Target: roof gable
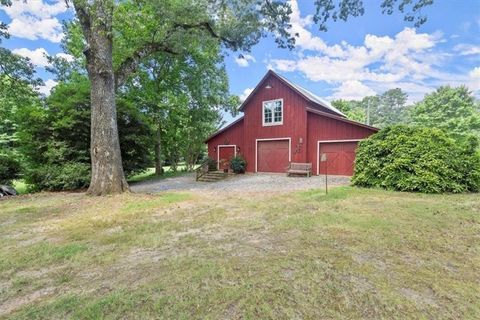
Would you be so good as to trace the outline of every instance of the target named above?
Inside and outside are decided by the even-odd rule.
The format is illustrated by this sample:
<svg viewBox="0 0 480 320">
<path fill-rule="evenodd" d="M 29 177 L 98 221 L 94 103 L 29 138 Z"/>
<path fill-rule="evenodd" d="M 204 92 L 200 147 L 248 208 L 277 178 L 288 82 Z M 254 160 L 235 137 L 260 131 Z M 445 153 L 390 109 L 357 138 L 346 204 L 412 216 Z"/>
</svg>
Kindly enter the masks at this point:
<svg viewBox="0 0 480 320">
<path fill-rule="evenodd" d="M 330 103 L 314 94 L 306 89 L 290 81 L 271 70 L 269 70 L 265 76 L 261 80 L 254 89 L 243 102 L 238 110 L 243 111 L 245 107 L 254 95 L 262 88 L 265 81 L 271 76 L 275 77 L 305 99 L 307 101 L 313 104 L 313 106 L 319 106 L 331 111 L 335 114 L 342 117 L 347 117 L 343 113 L 331 105 Z"/>
</svg>

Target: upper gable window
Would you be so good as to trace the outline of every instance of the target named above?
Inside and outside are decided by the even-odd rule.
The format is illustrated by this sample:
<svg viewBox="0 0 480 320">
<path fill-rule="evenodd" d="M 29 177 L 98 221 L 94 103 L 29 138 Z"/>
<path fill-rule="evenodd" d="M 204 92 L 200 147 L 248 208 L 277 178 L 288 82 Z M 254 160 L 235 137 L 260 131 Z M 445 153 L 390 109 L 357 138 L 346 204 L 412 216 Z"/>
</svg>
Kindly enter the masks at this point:
<svg viewBox="0 0 480 320">
<path fill-rule="evenodd" d="M 279 125 L 283 124 L 283 99 L 275 99 L 277 100 L 265 101 L 263 103 L 263 126 L 266 126 Z"/>
</svg>

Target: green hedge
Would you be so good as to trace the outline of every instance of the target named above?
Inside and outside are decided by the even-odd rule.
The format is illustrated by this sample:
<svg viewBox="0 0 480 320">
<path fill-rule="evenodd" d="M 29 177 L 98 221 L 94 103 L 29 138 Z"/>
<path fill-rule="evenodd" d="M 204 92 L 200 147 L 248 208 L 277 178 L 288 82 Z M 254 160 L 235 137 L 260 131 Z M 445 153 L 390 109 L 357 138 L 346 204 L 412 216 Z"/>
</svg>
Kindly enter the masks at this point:
<svg viewBox="0 0 480 320">
<path fill-rule="evenodd" d="M 25 177 L 29 184 L 31 184 L 30 190 L 35 191 L 46 190 L 50 191 L 71 190 L 80 189 L 88 187 L 90 179 L 90 167 L 88 164 L 76 162 L 67 162 L 63 164 L 50 164 L 42 165 L 32 168 L 27 169 L 25 173 Z"/>
<path fill-rule="evenodd" d="M 456 141 L 447 136 L 443 131 L 431 128 L 400 126 L 393 126 L 384 129 L 359 144 L 355 164 L 355 173 L 352 179 L 354 185 L 366 187 L 379 187 L 392 190 L 431 193 L 451 192 L 455 193 L 466 192 L 478 192 L 480 188 L 480 156 L 477 151 L 478 141 L 473 137 L 462 143 Z"/>
<path fill-rule="evenodd" d="M 17 179 L 20 175 L 21 167 L 20 163 L 16 158 L 16 156 L 12 153 L 6 153 L 0 152 L 0 184 L 7 185 L 11 185 L 13 179 Z"/>
</svg>

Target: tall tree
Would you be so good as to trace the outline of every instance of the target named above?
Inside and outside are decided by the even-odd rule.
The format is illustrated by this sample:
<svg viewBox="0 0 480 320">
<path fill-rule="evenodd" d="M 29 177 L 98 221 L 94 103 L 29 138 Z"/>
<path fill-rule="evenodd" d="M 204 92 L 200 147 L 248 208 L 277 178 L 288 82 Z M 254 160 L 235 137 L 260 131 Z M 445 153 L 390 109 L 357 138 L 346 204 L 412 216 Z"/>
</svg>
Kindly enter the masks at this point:
<svg viewBox="0 0 480 320">
<path fill-rule="evenodd" d="M 469 135 L 474 135 L 480 138 L 480 114 L 479 103 L 475 99 L 471 92 L 464 86 L 453 88 L 449 86 L 445 86 L 438 88 L 435 92 L 426 95 L 424 99 L 416 104 L 411 111 L 411 116 L 414 123 L 418 125 L 442 129 L 458 139 L 462 139 Z"/>
<path fill-rule="evenodd" d="M 406 103 L 408 98 L 408 95 L 397 87 L 396 89 L 391 89 L 376 97 L 378 98 L 371 101 L 370 123 L 375 126 L 381 128 L 385 127 L 389 125 L 406 123 L 408 118 L 408 111 L 409 107 Z"/>
<path fill-rule="evenodd" d="M 155 150 L 155 162 L 156 174 L 162 174 L 162 161 L 167 155 L 173 168 L 181 157 L 185 160 L 189 169 L 193 168 L 196 160 L 204 147 L 203 141 L 214 129 L 220 119 L 219 110 L 232 111 L 238 104 L 238 98 L 229 95 L 227 75 L 223 65 L 223 57 L 217 42 L 210 42 L 189 50 L 188 54 L 177 55 L 167 54 L 155 54 L 146 62 L 141 64 L 139 72 L 128 82 L 127 91 L 132 100 L 143 110 L 148 114 L 156 133 Z"/>
</svg>

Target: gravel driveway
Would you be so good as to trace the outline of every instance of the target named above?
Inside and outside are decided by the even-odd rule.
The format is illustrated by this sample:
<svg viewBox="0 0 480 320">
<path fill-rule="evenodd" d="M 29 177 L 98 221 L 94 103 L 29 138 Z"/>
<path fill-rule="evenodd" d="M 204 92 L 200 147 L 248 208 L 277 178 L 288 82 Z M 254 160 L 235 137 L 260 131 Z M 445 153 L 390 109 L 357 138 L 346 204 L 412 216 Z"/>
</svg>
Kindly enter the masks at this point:
<svg viewBox="0 0 480 320">
<path fill-rule="evenodd" d="M 153 193 L 168 190 L 199 190 L 219 192 L 230 192 L 234 191 L 247 192 L 260 192 L 303 190 L 315 188 L 325 188 L 325 176 L 313 176 L 309 178 L 303 177 L 288 177 L 284 174 L 248 174 L 232 176 L 226 179 L 215 182 L 199 182 L 195 181 L 195 174 L 186 174 L 181 176 L 170 178 L 157 180 L 153 180 L 132 184 L 131 187 L 132 191 L 142 193 Z M 328 176 L 328 186 L 348 185 L 350 182 L 350 177 L 344 176 Z"/>
</svg>

